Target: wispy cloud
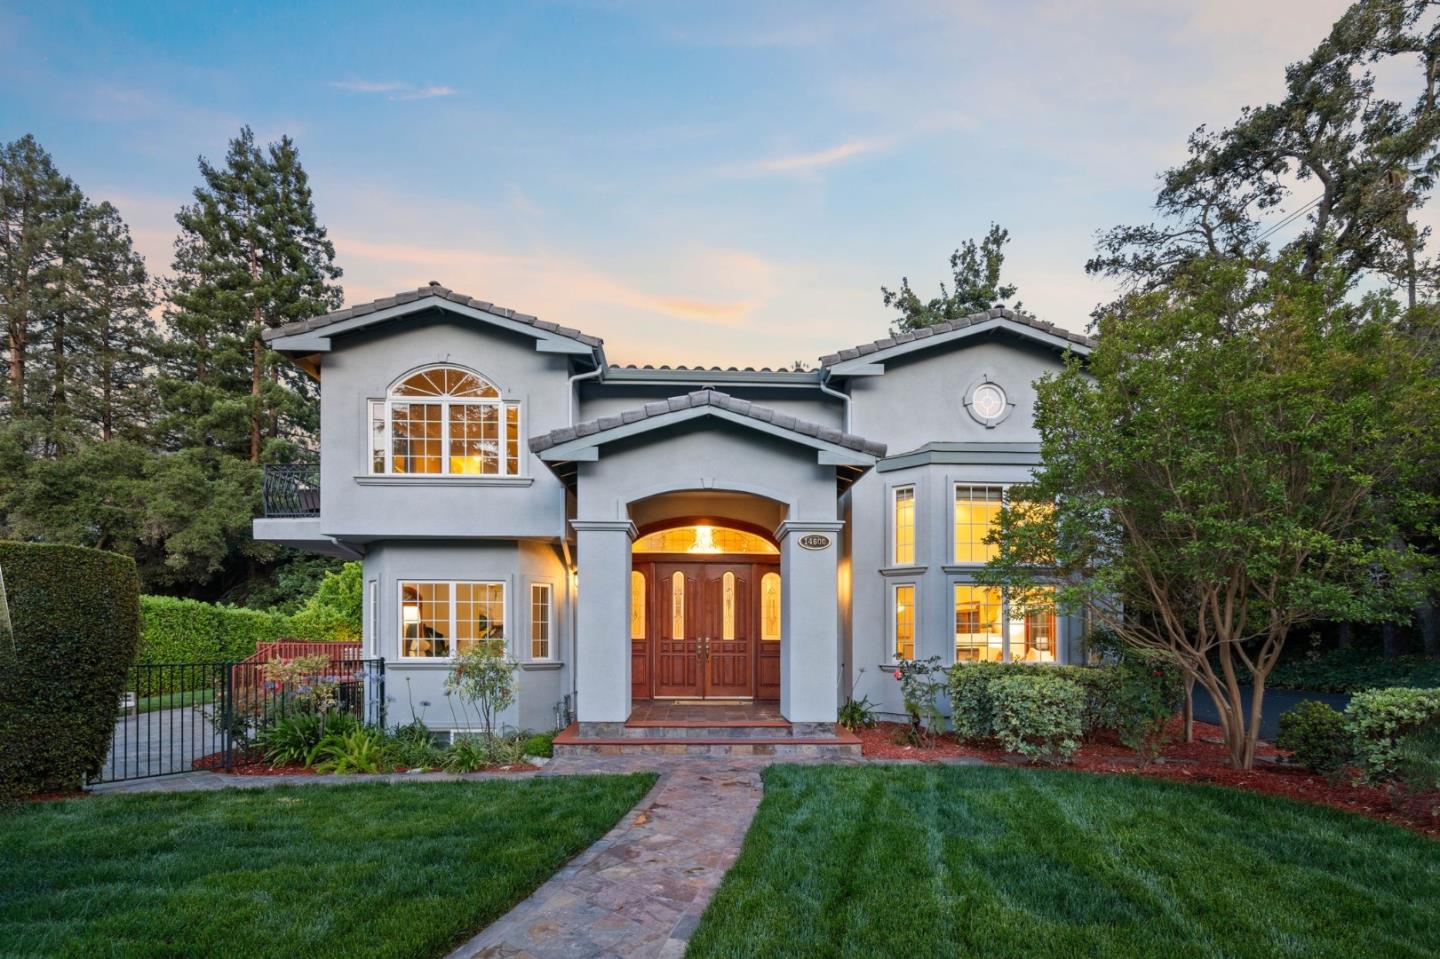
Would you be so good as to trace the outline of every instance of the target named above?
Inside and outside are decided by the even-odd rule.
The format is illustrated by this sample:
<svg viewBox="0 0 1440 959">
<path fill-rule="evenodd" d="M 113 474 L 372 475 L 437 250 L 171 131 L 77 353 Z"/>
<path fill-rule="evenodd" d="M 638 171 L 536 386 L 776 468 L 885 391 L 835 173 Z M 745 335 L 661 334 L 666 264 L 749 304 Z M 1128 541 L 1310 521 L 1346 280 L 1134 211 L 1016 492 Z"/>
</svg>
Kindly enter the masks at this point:
<svg viewBox="0 0 1440 959">
<path fill-rule="evenodd" d="M 348 79 L 329 83 L 331 87 L 355 94 L 382 95 L 392 101 L 404 101 L 428 99 L 452 96 L 457 93 L 456 89 L 447 85 L 428 85 L 420 86 L 410 83 L 390 81 L 375 81 L 360 79 Z"/>
<path fill-rule="evenodd" d="M 730 168 L 725 171 L 730 176 L 807 175 L 822 169 L 862 155 L 884 151 L 893 145 L 891 140 L 875 138 L 871 139 L 852 139 L 827 148 L 811 152 L 785 154 Z"/>
</svg>

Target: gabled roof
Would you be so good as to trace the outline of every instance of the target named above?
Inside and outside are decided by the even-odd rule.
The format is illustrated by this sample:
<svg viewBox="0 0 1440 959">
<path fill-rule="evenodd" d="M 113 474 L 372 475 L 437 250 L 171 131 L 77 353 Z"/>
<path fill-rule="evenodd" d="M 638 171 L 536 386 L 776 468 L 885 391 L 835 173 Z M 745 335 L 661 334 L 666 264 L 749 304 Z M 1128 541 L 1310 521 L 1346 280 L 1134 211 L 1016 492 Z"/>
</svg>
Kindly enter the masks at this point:
<svg viewBox="0 0 1440 959">
<path fill-rule="evenodd" d="M 333 335 L 436 307 L 443 308 L 535 336 L 539 340 L 562 340 L 575 344 L 574 349 L 554 349 L 549 351 L 590 353 L 603 349 L 603 340 L 587 334 L 445 288 L 437 282 L 431 282 L 428 286 L 346 308 L 319 316 L 294 322 L 263 333 L 264 339 L 277 349 L 286 352 L 324 351 L 328 349 L 328 338 Z"/>
<path fill-rule="evenodd" d="M 1072 332 L 1004 307 L 992 309 L 911 332 L 900 333 L 820 357 L 821 366 L 836 374 L 859 372 L 862 365 L 881 364 L 890 358 L 997 329 L 1004 329 L 1026 338 L 1060 349 L 1086 354 L 1097 344 L 1093 338 Z M 879 370 L 864 370 L 873 373 Z"/>
<path fill-rule="evenodd" d="M 867 466 L 885 454 L 886 446 L 830 427 L 812 423 L 708 388 L 646 404 L 642 407 L 588 421 L 531 438 L 529 448 L 544 460 L 552 462 L 598 458 L 597 448 L 604 443 L 703 416 L 712 416 L 785 438 L 819 450 L 823 461 Z"/>
</svg>

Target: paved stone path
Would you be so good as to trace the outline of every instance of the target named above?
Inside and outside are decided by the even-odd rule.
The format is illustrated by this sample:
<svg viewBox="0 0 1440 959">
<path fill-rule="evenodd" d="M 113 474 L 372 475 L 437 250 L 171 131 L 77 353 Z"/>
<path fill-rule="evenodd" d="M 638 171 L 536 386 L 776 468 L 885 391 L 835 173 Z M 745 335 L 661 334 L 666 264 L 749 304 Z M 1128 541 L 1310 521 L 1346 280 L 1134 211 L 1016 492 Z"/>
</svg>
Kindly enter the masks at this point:
<svg viewBox="0 0 1440 959">
<path fill-rule="evenodd" d="M 658 760 L 654 757 L 578 757 L 559 759 L 547 766 L 543 775 L 658 769 L 662 776 L 650 793 L 608 834 L 549 879 L 526 900 L 454 952 L 449 959 L 578 959 L 584 957 L 680 957 L 717 885 L 739 853 L 741 843 L 762 797 L 760 776 L 769 759 Z"/>
<path fill-rule="evenodd" d="M 155 775 L 190 769 L 194 759 L 223 749 L 223 738 L 216 733 L 203 708 L 189 706 L 129 715 L 118 719 L 101 779 L 109 780 L 123 779 L 127 777 Z"/>
</svg>

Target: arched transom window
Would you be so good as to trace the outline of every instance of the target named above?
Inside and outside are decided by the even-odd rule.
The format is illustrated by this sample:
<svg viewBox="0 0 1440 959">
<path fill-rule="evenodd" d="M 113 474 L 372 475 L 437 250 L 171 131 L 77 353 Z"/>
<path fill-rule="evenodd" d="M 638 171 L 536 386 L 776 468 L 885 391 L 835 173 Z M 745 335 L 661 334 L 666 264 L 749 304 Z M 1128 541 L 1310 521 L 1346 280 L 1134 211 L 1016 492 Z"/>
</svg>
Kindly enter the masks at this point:
<svg viewBox="0 0 1440 959">
<path fill-rule="evenodd" d="M 384 400 L 370 401 L 372 474 L 507 476 L 520 475 L 520 404 L 503 401 L 497 387 L 471 371 L 452 366 L 437 366 L 418 371 L 395 385 Z"/>
</svg>

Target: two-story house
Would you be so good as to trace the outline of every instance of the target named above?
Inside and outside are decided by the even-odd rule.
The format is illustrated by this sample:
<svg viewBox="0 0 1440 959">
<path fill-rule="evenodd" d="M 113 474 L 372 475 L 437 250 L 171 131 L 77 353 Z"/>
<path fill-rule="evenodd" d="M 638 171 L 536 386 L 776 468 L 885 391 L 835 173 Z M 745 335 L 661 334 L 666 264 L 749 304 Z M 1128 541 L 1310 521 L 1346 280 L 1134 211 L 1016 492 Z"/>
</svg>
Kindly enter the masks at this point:
<svg viewBox="0 0 1440 959">
<path fill-rule="evenodd" d="M 505 725 L 540 729 L 571 709 L 582 731 L 618 730 L 641 703 L 771 702 L 796 730 L 831 730 L 843 698 L 867 696 L 886 713 L 902 711 L 890 665 L 897 659 L 1068 661 L 1076 652 L 1080 624 L 1050 615 L 1012 616 L 1003 594 L 973 585 L 973 573 L 990 555 L 984 540 L 1009 484 L 1024 481 L 1038 461 L 1033 383 L 1091 341 L 1003 308 L 827 355 L 813 371 L 611 366 L 597 338 L 432 285 L 267 333 L 271 345 L 322 382 L 319 472 L 307 479 L 278 471 L 267 480 L 267 515 L 253 524 L 256 538 L 363 561 L 365 654 L 386 659 L 390 690 L 405 689 L 435 730 L 464 726 L 444 704 L 441 687 L 452 656 L 479 641 L 501 641 L 521 666 L 519 701 Z"/>
</svg>

